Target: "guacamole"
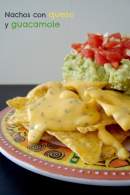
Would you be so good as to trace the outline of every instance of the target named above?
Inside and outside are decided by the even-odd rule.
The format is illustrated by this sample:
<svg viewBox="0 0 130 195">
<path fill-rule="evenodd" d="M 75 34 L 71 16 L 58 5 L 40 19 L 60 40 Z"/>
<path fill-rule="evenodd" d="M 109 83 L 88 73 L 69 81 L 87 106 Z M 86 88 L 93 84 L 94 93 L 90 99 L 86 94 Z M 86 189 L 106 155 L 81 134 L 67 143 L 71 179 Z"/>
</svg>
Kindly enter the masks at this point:
<svg viewBox="0 0 130 195">
<path fill-rule="evenodd" d="M 130 60 L 126 59 L 122 59 L 121 61 L 121 65 L 118 68 L 118 69 L 113 68 L 111 64 L 109 63 L 107 63 L 103 65 L 99 65 L 95 62 L 92 60 L 88 58 L 88 59 L 84 57 L 79 54 L 76 54 L 72 53 L 65 57 L 63 69 L 63 76 L 64 80 L 78 80 L 95 81 L 101 81 L 106 82 L 110 84 L 111 88 L 123 91 L 129 94 L 130 94 Z"/>
</svg>

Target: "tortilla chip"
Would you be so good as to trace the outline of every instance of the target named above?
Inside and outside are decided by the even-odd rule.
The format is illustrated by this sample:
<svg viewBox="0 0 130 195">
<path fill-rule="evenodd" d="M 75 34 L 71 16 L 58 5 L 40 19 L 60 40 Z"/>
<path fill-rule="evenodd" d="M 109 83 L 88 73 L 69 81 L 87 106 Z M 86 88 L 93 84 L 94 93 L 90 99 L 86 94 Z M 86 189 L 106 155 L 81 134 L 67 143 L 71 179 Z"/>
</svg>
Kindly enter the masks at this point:
<svg viewBox="0 0 130 195">
<path fill-rule="evenodd" d="M 28 123 L 28 119 L 27 108 L 28 99 L 25 97 L 18 97 L 11 99 L 7 101 L 8 106 L 14 109 L 15 109 L 15 110 L 14 114 L 10 117 L 10 119 L 9 123 L 12 124 L 19 124 L 24 126 L 24 124 Z"/>
<path fill-rule="evenodd" d="M 100 159 L 101 150 L 102 146 L 102 142 L 100 140 L 97 135 L 97 132 L 89 132 L 86 134 L 82 134 L 78 132 L 56 132 L 48 131 L 49 134 L 54 136 L 67 146 L 69 148 L 73 151 L 78 154 L 82 161 L 89 164 L 96 164 Z"/>
<path fill-rule="evenodd" d="M 93 102 L 91 101 L 93 101 L 91 97 L 87 94 L 86 95 L 86 91 L 87 89 L 92 87 L 101 88 L 105 87 L 107 84 L 106 82 L 99 82 L 95 81 L 97 82 L 91 82 L 81 81 L 75 80 L 77 81 L 73 81 L 63 82 L 63 86 L 67 89 L 77 92 L 82 99 L 88 102 L 89 101 Z"/>
<path fill-rule="evenodd" d="M 23 109 L 26 105 L 26 104 L 28 101 L 29 100 L 25 97 L 15 97 L 17 98 L 13 98 L 9 100 L 6 102 L 9 107 L 17 109 Z"/>
<path fill-rule="evenodd" d="M 103 145 L 102 150 L 101 156 L 101 160 L 105 160 L 111 158 L 115 156 L 116 152 L 115 148 L 111 146 L 107 145 Z"/>
<path fill-rule="evenodd" d="M 116 149 L 116 153 L 119 158 L 120 159 L 124 160 L 128 158 L 129 157 L 129 153 L 117 139 L 109 132 L 103 127 L 100 127 L 98 131 L 98 136 L 102 141 L 105 145 L 109 145 L 115 148 Z"/>
<path fill-rule="evenodd" d="M 48 88 L 53 87 L 58 87 L 62 85 L 60 84 L 62 83 L 58 82 L 54 81 L 56 82 L 48 82 L 44 84 L 39 85 L 32 89 L 27 95 L 28 98 L 36 99 L 41 97 L 45 95 L 48 89 Z"/>
<path fill-rule="evenodd" d="M 94 98 L 97 103 L 104 109 L 105 113 L 109 116 L 113 116 L 113 117 L 118 124 L 122 127 L 122 129 L 126 131 L 130 129 L 130 96 L 128 96 L 119 92 L 115 91 L 108 90 L 104 90 L 95 88 L 90 88 L 92 89 L 88 89 L 87 92 L 92 98 Z"/>
<path fill-rule="evenodd" d="M 63 84 L 64 87 L 71 90 L 72 89 L 73 90 L 74 89 L 78 91 L 81 89 L 86 89 L 92 87 L 103 88 L 109 84 L 105 82 L 96 82 L 98 81 L 94 82 L 90 82 L 86 81 L 74 80 L 76 81 L 64 81 Z"/>
</svg>

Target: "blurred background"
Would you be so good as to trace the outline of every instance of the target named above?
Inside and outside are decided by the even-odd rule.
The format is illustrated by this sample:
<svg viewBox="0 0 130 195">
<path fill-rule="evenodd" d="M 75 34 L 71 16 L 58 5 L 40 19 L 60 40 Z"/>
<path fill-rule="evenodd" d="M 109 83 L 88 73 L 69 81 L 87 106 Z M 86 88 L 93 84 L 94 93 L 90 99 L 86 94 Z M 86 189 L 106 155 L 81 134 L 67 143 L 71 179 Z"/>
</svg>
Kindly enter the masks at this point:
<svg viewBox="0 0 130 195">
<path fill-rule="evenodd" d="M 70 47 L 71 43 L 76 42 L 84 41 L 86 37 L 86 32 L 99 32 L 103 33 L 108 32 L 115 32 L 130 33 L 130 27 L 129 22 L 130 10 L 129 12 L 130 4 L 129 0 L 83 0 L 21 0 L 0 0 L 0 84 L 36 84 L 44 82 L 50 80 L 58 80 L 62 79 L 62 67 L 65 55 L 70 52 Z M 5 29 L 5 22 L 20 21 L 50 21 L 50 19 L 17 18 L 4 18 L 5 11 L 16 12 L 46 12 L 44 13 L 53 12 L 71 12 L 74 14 L 72 18 L 64 19 L 53 19 L 61 23 L 61 27 L 56 29 L 19 29 L 13 30 L 10 28 Z"/>
</svg>

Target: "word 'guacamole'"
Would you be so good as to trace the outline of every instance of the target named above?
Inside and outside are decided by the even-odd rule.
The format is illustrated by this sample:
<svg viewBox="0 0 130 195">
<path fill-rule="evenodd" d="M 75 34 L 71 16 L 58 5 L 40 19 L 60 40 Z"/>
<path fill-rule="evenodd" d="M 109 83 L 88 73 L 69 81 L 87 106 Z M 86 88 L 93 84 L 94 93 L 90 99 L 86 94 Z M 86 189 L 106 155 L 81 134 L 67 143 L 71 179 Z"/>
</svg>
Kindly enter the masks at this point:
<svg viewBox="0 0 130 195">
<path fill-rule="evenodd" d="M 53 21 L 39 22 L 37 21 L 33 22 L 35 21 L 25 22 L 18 22 L 14 21 L 11 23 L 11 27 L 14 31 L 16 29 L 31 28 L 54 28 L 52 29 L 57 28 L 61 27 L 60 26 L 60 23 L 58 22 Z"/>
</svg>

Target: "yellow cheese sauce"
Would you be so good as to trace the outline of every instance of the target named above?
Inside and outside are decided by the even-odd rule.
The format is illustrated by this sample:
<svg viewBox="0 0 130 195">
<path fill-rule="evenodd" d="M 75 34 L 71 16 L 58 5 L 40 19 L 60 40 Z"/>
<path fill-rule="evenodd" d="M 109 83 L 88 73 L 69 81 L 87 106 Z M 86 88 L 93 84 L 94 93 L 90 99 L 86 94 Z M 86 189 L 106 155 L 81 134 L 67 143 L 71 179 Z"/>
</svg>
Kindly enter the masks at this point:
<svg viewBox="0 0 130 195">
<path fill-rule="evenodd" d="M 49 88 L 47 92 L 44 96 L 30 104 L 28 106 L 27 111 L 28 109 L 29 122 L 30 126 L 29 130 L 32 137 L 32 132 L 36 132 L 41 134 L 44 130 L 63 131 L 75 131 L 78 126 L 85 126 L 92 125 L 96 123 L 100 120 L 100 111 L 94 106 L 80 99 L 78 95 L 74 92 L 69 90 L 67 90 L 62 87 L 56 86 L 58 87 Z"/>
</svg>

